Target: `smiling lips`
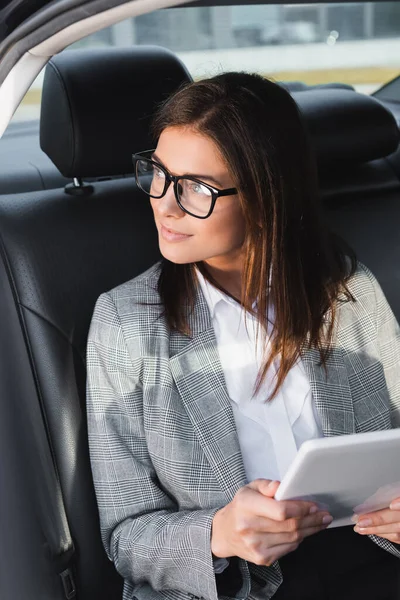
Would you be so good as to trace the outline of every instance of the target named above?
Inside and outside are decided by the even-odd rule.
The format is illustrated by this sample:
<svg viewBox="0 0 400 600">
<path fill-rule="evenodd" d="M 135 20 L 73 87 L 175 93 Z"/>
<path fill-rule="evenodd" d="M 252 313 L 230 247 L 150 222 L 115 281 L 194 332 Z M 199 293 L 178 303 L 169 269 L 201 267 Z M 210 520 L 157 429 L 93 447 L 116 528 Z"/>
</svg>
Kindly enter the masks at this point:
<svg viewBox="0 0 400 600">
<path fill-rule="evenodd" d="M 167 228 L 163 225 L 161 225 L 160 228 L 160 232 L 163 239 L 169 242 L 176 242 L 183 241 L 192 236 L 190 235 L 184 234 Z"/>
</svg>

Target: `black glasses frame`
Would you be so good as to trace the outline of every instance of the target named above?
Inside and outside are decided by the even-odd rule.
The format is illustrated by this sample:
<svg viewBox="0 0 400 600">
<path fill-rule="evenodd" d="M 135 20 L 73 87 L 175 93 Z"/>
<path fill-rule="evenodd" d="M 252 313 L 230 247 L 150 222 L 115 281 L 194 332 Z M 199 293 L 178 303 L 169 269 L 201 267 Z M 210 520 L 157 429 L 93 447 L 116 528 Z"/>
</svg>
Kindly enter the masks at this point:
<svg viewBox="0 0 400 600">
<path fill-rule="evenodd" d="M 171 183 L 173 183 L 174 194 L 177 203 L 181 210 L 195 218 L 204 219 L 208 218 L 213 212 L 217 198 L 221 196 L 225 196 L 237 194 L 238 192 L 236 188 L 229 188 L 221 190 L 193 177 L 187 176 L 175 176 L 170 174 L 163 165 L 153 160 L 150 155 L 155 151 L 153 150 L 140 152 L 132 155 L 132 158 L 135 169 L 135 175 L 136 183 L 141 190 L 149 196 L 158 199 L 163 197 L 166 193 Z M 211 203 L 209 212 L 204 216 L 200 216 L 193 213 L 186 209 L 181 203 L 179 198 L 178 187 L 180 180 L 188 180 L 199 184 L 207 188 L 211 194 Z M 141 160 L 147 160 L 165 173 L 165 183 L 163 191 L 160 195 L 154 195 L 143 189 L 139 182 L 139 176 L 137 170 L 137 163 Z"/>
</svg>

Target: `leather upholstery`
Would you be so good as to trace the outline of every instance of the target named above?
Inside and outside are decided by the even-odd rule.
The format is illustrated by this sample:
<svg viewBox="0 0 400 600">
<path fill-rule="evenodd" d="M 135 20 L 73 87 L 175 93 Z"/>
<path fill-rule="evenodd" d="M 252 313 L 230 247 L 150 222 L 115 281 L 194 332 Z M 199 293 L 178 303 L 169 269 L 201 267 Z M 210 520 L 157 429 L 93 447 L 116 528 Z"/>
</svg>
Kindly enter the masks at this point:
<svg viewBox="0 0 400 600">
<path fill-rule="evenodd" d="M 67 195 L 63 189 L 0 196 L 0 308 L 4 322 L 0 328 L 1 375 L 0 380 L 0 438 L 8 453 L 2 452 L 2 476 L 8 480 L 0 486 L 0 507 L 4 493 L 19 505 L 13 514 L 13 540 L 25 550 L 18 553 L 20 578 L 12 586 L 19 591 L 3 597 L 61 600 L 66 597 L 56 574 L 58 559 L 70 550 L 63 535 L 51 541 L 63 527 L 60 517 L 44 519 L 46 508 L 51 516 L 63 502 L 75 549 L 73 565 L 78 600 L 120 600 L 121 582 L 103 551 L 89 464 L 85 415 L 85 350 L 88 325 L 98 295 L 143 271 L 158 259 L 158 244 L 148 200 L 136 189 L 131 178 L 94 182 L 94 193 L 85 197 Z M 44 80 L 41 143 L 65 176 L 103 176 L 130 172 L 130 154 L 152 144 L 147 129 L 148 115 L 156 104 L 188 77 L 185 68 L 167 51 L 151 48 L 67 52 L 52 59 Z M 351 193 L 351 168 L 347 172 L 351 194 L 340 202 L 337 180 L 331 181 L 335 204 L 327 209 L 328 220 L 359 250 L 361 260 L 373 269 L 400 318 L 398 222 L 400 218 L 399 183 L 395 177 L 385 189 L 386 171 L 375 177 L 374 196 L 364 199 Z M 323 160 L 382 155 L 394 148 L 398 135 L 391 116 L 373 100 L 360 99 L 357 93 L 340 90 L 299 91 L 298 101 L 314 134 Z M 3 592 L 6 571 L 2 563 L 0 587 Z M 63 498 L 58 499 L 55 478 L 60 481 Z M 58 547 L 60 556 L 51 555 L 50 547 Z"/>
<path fill-rule="evenodd" d="M 344 84 L 339 82 L 335 83 L 335 82 L 330 83 L 322 84 L 309 85 L 303 82 L 299 81 L 282 81 L 278 82 L 289 91 L 292 92 L 321 89 L 344 89 L 354 91 L 354 87 L 348 84 Z"/>
<path fill-rule="evenodd" d="M 166 49 L 148 46 L 66 51 L 51 59 L 46 68 L 42 99 L 40 137 L 41 147 L 65 177 L 90 177 L 109 176 L 132 173 L 133 169 L 131 159 L 132 153 L 153 148 L 153 141 L 149 132 L 149 122 L 156 106 L 172 93 L 182 82 L 190 79 L 189 74 L 178 58 Z"/>
<path fill-rule="evenodd" d="M 291 93 L 293 97 L 301 110 L 312 139 L 319 167 L 323 167 L 337 163 L 343 164 L 350 163 L 362 163 L 383 157 L 395 151 L 399 144 L 399 130 L 394 116 L 380 102 L 369 96 L 343 89 L 326 89 L 310 90 Z"/>
<path fill-rule="evenodd" d="M 0 400 L 14 407 L 22 424 L 6 438 L 15 462 L 26 465 L 27 473 L 22 473 L 32 521 L 38 520 L 38 528 L 31 527 L 29 550 L 21 563 L 20 597 L 64 599 L 65 595 L 57 573 L 64 569 L 75 547 L 72 565 L 78 600 L 120 600 L 122 581 L 107 558 L 102 545 L 88 454 L 85 409 L 85 357 L 87 333 L 95 301 L 101 293 L 144 271 L 159 258 L 158 241 L 148 197 L 136 188 L 132 177 L 94 183 L 92 194 L 84 197 L 66 194 L 64 189 L 0 196 L 0 271 L 1 307 L 8 318 L 7 327 L 0 328 L 0 352 L 8 357 L 3 362 L 7 375 L 0 382 Z M 123 172 L 130 162 L 131 152 L 148 145 L 147 123 L 141 120 L 143 113 L 187 79 L 186 71 L 170 52 L 161 49 L 141 48 L 112 52 L 109 62 L 102 52 L 67 53 L 67 57 L 59 56 L 53 60 L 68 81 L 63 98 L 53 86 L 54 64 L 47 69 L 51 77 L 45 77 L 43 115 L 46 143 L 60 159 L 67 173 L 75 158 L 82 169 L 70 173 L 99 175 Z M 76 84 L 80 88 L 77 94 L 82 102 L 74 102 L 70 125 L 80 123 L 71 147 L 56 122 L 62 111 L 57 111 L 56 105 L 71 102 L 69 91 Z M 91 97 L 95 78 L 104 91 L 102 109 L 108 120 L 102 129 L 98 113 L 88 114 L 89 106 L 82 99 Z M 142 112 L 129 108 L 131 123 L 123 127 L 132 98 L 133 93 Z M 14 523 L 14 538 L 23 540 L 25 534 Z M 64 522 L 63 504 L 72 540 L 69 545 Z M 17 493 L 17 483 L 11 482 L 7 494 L 8 498 Z M 149 81 L 158 73 L 162 78 L 152 88 Z M 132 78 L 139 84 L 133 89 Z M 47 105 L 53 92 L 52 106 Z M 61 484 L 61 499 L 57 481 Z M 127 94 L 122 88 L 124 80 Z"/>
<path fill-rule="evenodd" d="M 330 228 L 344 238 L 355 250 L 360 260 L 370 268 L 377 278 L 400 324 L 400 271 L 399 267 L 400 253 L 399 234 L 400 212 L 400 186 L 398 182 L 396 188 L 383 185 L 369 194 L 346 193 L 335 197 L 333 202 L 324 207 L 325 216 Z"/>
<path fill-rule="evenodd" d="M 66 51 L 50 60 L 46 70 L 42 101 L 40 136 L 41 147 L 65 177 L 109 176 L 132 173 L 131 153 L 152 148 L 155 142 L 149 134 L 149 123 L 154 110 L 181 82 L 190 78 L 184 66 L 167 50 L 155 47 L 133 47 L 128 49 L 114 49 L 83 51 Z M 290 90 L 304 117 L 314 145 L 319 167 L 336 163 L 360 163 L 383 157 L 395 151 L 399 143 L 399 132 L 395 118 L 380 102 L 371 97 L 340 87 L 317 86 L 313 89 L 292 83 L 286 85 Z"/>
<path fill-rule="evenodd" d="M 101 183 L 90 198 L 70 197 L 60 190 L 0 198 L 0 218 L 5 260 L 9 266 L 9 273 L 4 285 L 8 284 L 14 297 L 18 317 L 12 337 L 12 345 L 17 341 L 18 328 L 22 328 L 22 342 L 17 351 L 27 356 L 23 368 L 16 362 L 11 362 L 9 378 L 19 383 L 2 390 L 2 398 L 6 398 L 23 412 L 25 402 L 38 404 L 45 420 L 44 436 L 48 435 L 61 484 L 69 526 L 76 549 L 75 576 L 80 599 L 113 600 L 120 597 L 120 581 L 114 575 L 114 568 L 107 560 L 100 541 L 98 517 L 92 485 L 88 455 L 85 416 L 85 349 L 87 332 L 95 301 L 100 293 L 140 273 L 159 258 L 157 237 L 148 200 L 127 180 Z M 42 472 L 40 455 L 32 440 L 26 444 L 31 449 L 35 473 L 41 489 L 46 490 L 53 482 L 41 481 L 47 474 Z M 11 341 L 2 327 L 0 334 L 1 352 L 9 351 Z M 31 594 L 33 599 L 48 596 Z M 21 377 L 26 383 L 21 392 Z"/>
</svg>

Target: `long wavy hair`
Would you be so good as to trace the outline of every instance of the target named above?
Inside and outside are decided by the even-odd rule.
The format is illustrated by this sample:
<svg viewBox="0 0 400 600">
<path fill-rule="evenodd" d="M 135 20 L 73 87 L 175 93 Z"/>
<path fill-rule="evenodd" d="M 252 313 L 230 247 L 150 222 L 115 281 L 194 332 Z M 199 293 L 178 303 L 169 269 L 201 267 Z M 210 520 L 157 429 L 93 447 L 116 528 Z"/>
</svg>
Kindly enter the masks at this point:
<svg viewBox="0 0 400 600">
<path fill-rule="evenodd" d="M 283 87 L 255 74 L 231 72 L 184 85 L 160 107 L 154 119 L 153 131 L 157 140 L 163 130 L 172 126 L 190 127 L 209 138 L 215 143 L 226 163 L 237 189 L 245 224 L 244 257 L 241 304 L 248 313 L 252 313 L 255 301 L 257 308 L 255 314 L 265 347 L 269 308 L 273 306 L 274 314 L 272 335 L 255 387 L 257 392 L 273 361 L 278 357 L 279 363 L 275 385 L 270 394 L 270 400 L 275 396 L 286 376 L 305 348 L 317 348 L 324 367 L 333 343 L 338 299 L 353 300 L 346 283 L 356 268 L 356 257 L 343 241 L 329 232 L 323 223 L 320 212 L 316 163 L 305 126 L 295 101 Z M 159 283 L 159 291 L 169 327 L 190 335 L 188 311 L 193 310 L 198 286 L 195 266 L 215 285 L 204 264 L 175 264 L 163 258 Z"/>
</svg>

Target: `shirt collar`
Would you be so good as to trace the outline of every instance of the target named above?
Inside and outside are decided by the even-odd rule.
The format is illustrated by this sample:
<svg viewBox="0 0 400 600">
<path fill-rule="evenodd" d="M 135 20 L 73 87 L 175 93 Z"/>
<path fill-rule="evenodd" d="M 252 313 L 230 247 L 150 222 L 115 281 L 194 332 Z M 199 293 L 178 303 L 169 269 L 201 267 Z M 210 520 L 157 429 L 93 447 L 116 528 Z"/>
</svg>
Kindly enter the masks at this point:
<svg viewBox="0 0 400 600">
<path fill-rule="evenodd" d="M 242 310 L 240 304 L 217 288 L 208 281 L 205 278 L 200 271 L 196 268 L 196 273 L 199 283 L 201 289 L 205 298 L 210 311 L 211 317 L 214 318 L 217 307 L 219 305 L 222 303 L 226 303 L 231 306 L 235 307 L 237 309 Z"/>
<path fill-rule="evenodd" d="M 220 306 L 225 303 L 226 304 L 241 312 L 243 308 L 239 303 L 229 296 L 221 291 L 208 281 L 207 281 L 197 267 L 195 270 L 199 283 L 201 289 L 205 298 L 211 314 L 211 318 L 214 318 L 218 306 Z M 272 326 L 274 319 L 274 313 L 273 306 L 269 305 L 269 322 Z M 256 309 L 257 304 L 255 301 L 252 308 Z M 251 315 L 248 316 L 252 319 Z"/>
</svg>

